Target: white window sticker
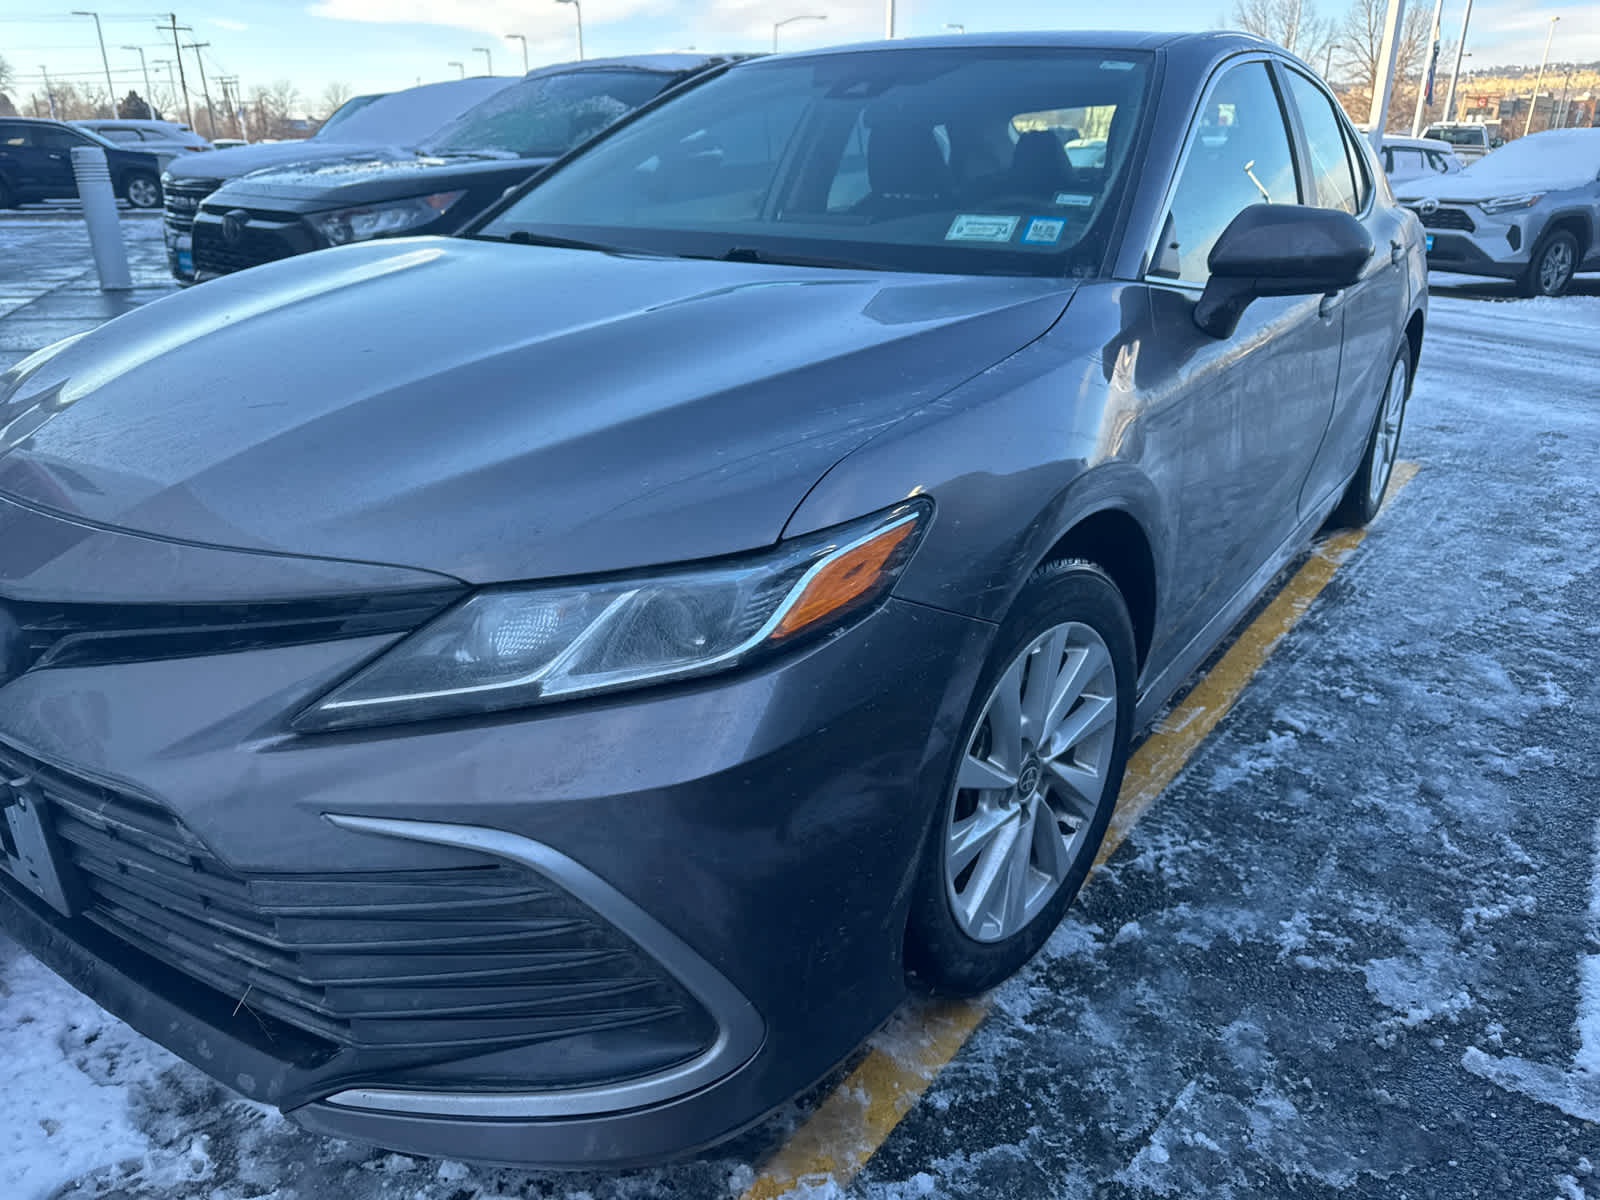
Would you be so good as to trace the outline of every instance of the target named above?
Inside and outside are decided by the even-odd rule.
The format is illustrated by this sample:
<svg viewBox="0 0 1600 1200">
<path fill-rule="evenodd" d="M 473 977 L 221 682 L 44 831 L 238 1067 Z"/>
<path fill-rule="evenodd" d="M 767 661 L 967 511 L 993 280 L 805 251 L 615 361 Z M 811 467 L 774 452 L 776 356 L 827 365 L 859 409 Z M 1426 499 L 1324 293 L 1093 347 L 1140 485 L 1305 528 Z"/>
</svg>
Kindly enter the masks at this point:
<svg viewBox="0 0 1600 1200">
<path fill-rule="evenodd" d="M 1058 206 L 1069 207 L 1088 207 L 1093 205 L 1093 196 L 1083 194 L 1060 192 L 1055 194 L 1053 203 Z"/>
<path fill-rule="evenodd" d="M 1021 219 L 1016 216 L 975 214 L 958 214 L 954 219 L 944 239 L 1001 243 L 1009 242 Z"/>
<path fill-rule="evenodd" d="M 1021 239 L 1023 243 L 1044 244 L 1055 244 L 1060 240 L 1065 226 L 1065 220 L 1060 218 L 1033 218 L 1029 222 Z"/>
</svg>

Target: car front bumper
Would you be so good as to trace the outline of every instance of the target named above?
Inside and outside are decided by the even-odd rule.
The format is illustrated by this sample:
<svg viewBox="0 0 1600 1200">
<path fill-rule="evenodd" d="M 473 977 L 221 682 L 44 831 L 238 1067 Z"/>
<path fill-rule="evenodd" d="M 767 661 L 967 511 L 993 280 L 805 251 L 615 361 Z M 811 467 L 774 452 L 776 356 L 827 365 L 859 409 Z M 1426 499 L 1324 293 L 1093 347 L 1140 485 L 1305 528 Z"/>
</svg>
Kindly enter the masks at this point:
<svg viewBox="0 0 1600 1200">
<path fill-rule="evenodd" d="M 1433 214 L 1419 214 L 1430 243 L 1427 253 L 1428 269 L 1509 279 L 1518 277 L 1527 267 L 1542 217 L 1531 219 L 1529 209 L 1493 216 L 1474 205 L 1442 205 Z M 1472 228 L 1459 228 L 1465 223 Z"/>
<path fill-rule="evenodd" d="M 0 873 L 0 924 L 71 983 L 139 1030 L 245 1095 L 278 1105 L 311 1129 L 419 1153 L 558 1167 L 635 1164 L 693 1152 L 745 1128 L 844 1059 L 904 995 L 901 943 L 917 855 L 931 825 L 992 625 L 895 599 L 843 633 L 760 668 L 707 682 L 491 718 L 309 737 L 290 733 L 287 718 L 387 642 L 380 637 L 173 660 L 31 671 L 0 688 L 0 751 L 13 792 L 50 814 L 64 881 L 77 894 L 66 916 Z M 492 1005 L 475 982 L 437 974 L 441 954 L 472 954 L 470 975 L 510 975 Z M 588 1028 L 561 1025 L 586 1007 L 624 1015 Z M 561 1020 L 536 1028 L 537 1008 L 548 994 Z M 545 970 L 557 952 L 558 989 L 524 973 Z M 573 979 L 595 997 L 574 1008 Z M 467 945 L 468 933 L 516 945 Z M 525 946 L 530 929 L 561 941 Z M 629 1024 L 623 991 L 643 1014 Z"/>
</svg>

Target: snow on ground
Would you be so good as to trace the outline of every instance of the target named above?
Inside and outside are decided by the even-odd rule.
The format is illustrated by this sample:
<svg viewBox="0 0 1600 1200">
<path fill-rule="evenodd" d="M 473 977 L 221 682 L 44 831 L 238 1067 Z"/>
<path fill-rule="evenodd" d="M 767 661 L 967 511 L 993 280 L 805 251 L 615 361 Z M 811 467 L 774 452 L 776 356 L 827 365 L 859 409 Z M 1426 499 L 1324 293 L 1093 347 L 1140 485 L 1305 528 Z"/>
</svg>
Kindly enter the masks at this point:
<svg viewBox="0 0 1600 1200">
<path fill-rule="evenodd" d="M 1199 753 L 1094 880 L 1037 963 L 997 992 L 991 1016 L 851 1186 L 809 1178 L 795 1194 L 812 1200 L 937 1198 L 1479 1196 L 1600 1200 L 1600 1100 L 1589 1089 L 1600 1076 L 1600 746 L 1600 297 L 1496 303 L 1438 296 L 1401 452 L 1422 468 Z M 274 1112 L 240 1099 L 120 1025 L 0 937 L 0 1045 L 12 1069 L 0 1094 L 0 1197 L 142 1200 L 497 1200 L 737 1197 L 773 1128 L 708 1161 L 621 1175 L 553 1176 L 418 1159 L 308 1135 Z"/>
</svg>

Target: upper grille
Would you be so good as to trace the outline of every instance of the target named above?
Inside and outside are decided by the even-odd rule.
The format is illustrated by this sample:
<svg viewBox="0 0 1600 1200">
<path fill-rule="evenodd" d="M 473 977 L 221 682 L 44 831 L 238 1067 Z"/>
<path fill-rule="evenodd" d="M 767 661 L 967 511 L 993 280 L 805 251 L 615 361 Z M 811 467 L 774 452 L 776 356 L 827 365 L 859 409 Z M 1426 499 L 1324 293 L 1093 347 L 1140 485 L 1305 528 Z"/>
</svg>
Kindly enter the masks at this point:
<svg viewBox="0 0 1600 1200">
<path fill-rule="evenodd" d="M 222 180 L 189 178 L 169 179 L 164 185 L 164 223 L 173 232 L 186 234 L 190 230 L 201 202 L 222 184 Z"/>
<path fill-rule="evenodd" d="M 1475 225 L 1468 213 L 1458 208 L 1441 207 L 1429 212 L 1416 210 L 1421 223 L 1428 228 L 1457 230 L 1471 232 L 1475 230 Z"/>
<path fill-rule="evenodd" d="M 460 594 L 454 589 L 440 589 L 368 596 L 248 603 L 181 604 L 66 604 L 0 599 L 0 616 L 9 616 L 23 630 L 24 668 L 81 666 L 209 655 L 409 631 L 419 627 Z"/>
<path fill-rule="evenodd" d="M 250 214 L 271 221 L 278 228 L 264 228 L 248 225 L 241 229 L 236 240 L 230 240 L 223 235 L 221 222 L 211 219 L 198 222 L 193 225 L 193 252 L 196 271 L 211 274 L 224 274 L 292 256 L 302 249 L 284 233 L 298 229 L 295 218 L 273 213 Z M 207 210 L 208 219 L 215 215 L 215 210 Z"/>
<path fill-rule="evenodd" d="M 241 1037 L 265 1030 L 270 1050 L 283 1051 L 273 1033 L 277 1021 L 333 1050 L 343 1046 L 457 1054 L 628 1029 L 651 1033 L 668 1060 L 641 1063 L 656 1070 L 704 1049 L 716 1034 L 706 1011 L 652 960 L 564 891 L 521 868 L 486 859 L 482 866 L 320 875 L 238 875 L 221 862 L 179 820 L 153 804 L 56 770 L 0 744 L 0 770 L 32 780 L 50 809 L 65 883 L 84 919 L 148 956 L 220 993 L 211 1010 L 227 1013 Z"/>
</svg>

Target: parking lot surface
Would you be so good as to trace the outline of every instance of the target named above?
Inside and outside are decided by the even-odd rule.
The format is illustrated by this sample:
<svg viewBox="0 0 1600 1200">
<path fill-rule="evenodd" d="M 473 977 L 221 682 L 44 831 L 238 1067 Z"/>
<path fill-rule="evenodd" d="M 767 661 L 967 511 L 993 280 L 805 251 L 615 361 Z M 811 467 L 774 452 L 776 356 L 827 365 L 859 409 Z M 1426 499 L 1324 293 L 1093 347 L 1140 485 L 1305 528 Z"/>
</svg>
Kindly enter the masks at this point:
<svg viewBox="0 0 1600 1200">
<path fill-rule="evenodd" d="M 1337 553 L 1337 568 L 1251 676 L 1234 704 L 1102 866 L 1038 961 L 996 993 L 965 1044 L 922 1005 L 901 1013 L 879 1053 L 922 1056 L 941 1067 L 903 1118 L 848 1121 L 818 1135 L 824 1153 L 788 1189 L 796 1197 L 913 1197 L 1600 1197 L 1600 540 L 1600 287 L 1560 300 L 1506 301 L 1508 287 L 1446 279 L 1437 289 L 1400 455 L 1417 466 L 1363 541 Z M 736 1197 L 774 1194 L 766 1163 L 827 1089 L 705 1161 L 611 1177 L 542 1175 L 415 1159 L 306 1135 L 273 1111 L 239 1099 L 101 1012 L 9 942 L 0 938 L 0 1042 L 13 1082 L 0 1091 L 0 1162 L 21 1173 L 15 1196 L 483 1200 L 499 1197 Z M 46 246 L 52 216 L 6 214 L 0 227 L 0 368 L 62 322 L 93 323 L 100 296 L 84 283 L 85 250 L 37 251 L 63 274 L 44 278 L 12 246 Z M 144 288 L 112 307 L 160 295 L 158 222 L 130 220 Z M 867 1113 L 904 1107 L 856 1082 L 838 1104 Z"/>
</svg>

